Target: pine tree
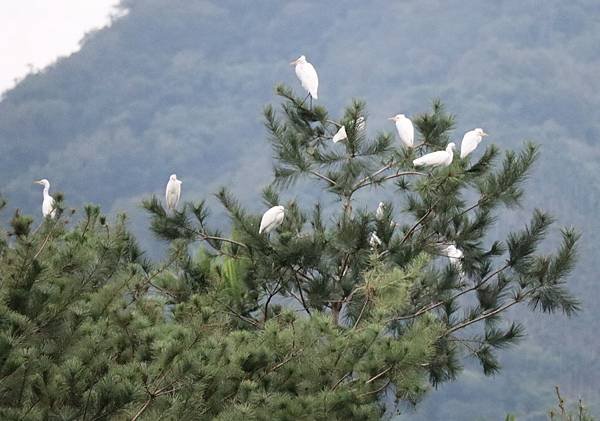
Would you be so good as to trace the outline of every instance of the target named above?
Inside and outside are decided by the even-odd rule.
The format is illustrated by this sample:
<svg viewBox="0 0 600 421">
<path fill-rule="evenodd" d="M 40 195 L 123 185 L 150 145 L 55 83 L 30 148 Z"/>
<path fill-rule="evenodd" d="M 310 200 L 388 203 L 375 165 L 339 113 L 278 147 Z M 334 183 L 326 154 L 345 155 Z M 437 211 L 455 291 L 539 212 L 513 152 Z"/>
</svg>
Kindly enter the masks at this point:
<svg viewBox="0 0 600 421">
<path fill-rule="evenodd" d="M 9 227 L 0 234 L 0 419 L 158 420 L 163 419 L 377 419 L 398 409 L 400 403 L 417 403 L 433 385 L 456 378 L 466 355 L 476 357 L 487 375 L 500 370 L 496 352 L 514 343 L 525 334 L 521 323 L 507 320 L 506 310 L 520 303 L 544 312 L 575 313 L 580 306 L 566 288 L 566 278 L 574 264 L 578 234 L 572 229 L 563 229 L 561 242 L 553 255 L 539 252 L 553 221 L 547 213 L 536 209 L 527 225 L 501 241 L 490 237 L 499 213 L 521 204 L 523 185 L 538 154 L 538 147 L 527 143 L 521 151 L 503 153 L 491 144 L 477 162 L 456 158 L 450 167 L 426 171 L 413 169 L 412 160 L 422 154 L 445 148 L 455 121 L 436 100 L 432 111 L 413 118 L 419 137 L 415 149 L 402 148 L 388 132 L 368 137 L 366 105 L 355 100 L 336 121 L 322 106 L 310 106 L 283 85 L 276 90 L 282 99 L 281 112 L 267 106 L 264 117 L 275 159 L 274 182 L 262 192 L 265 209 L 282 203 L 286 210 L 283 224 L 270 234 L 258 234 L 260 216 L 245 209 L 226 188 L 216 194 L 228 214 L 232 229 L 226 234 L 210 227 L 210 214 L 205 202 L 186 202 L 179 211 L 167 212 L 156 197 L 143 202 L 151 217 L 151 230 L 170 243 L 166 260 L 155 263 L 148 261 L 127 229 L 124 215 L 111 222 L 94 206 L 86 206 L 81 217 L 65 210 L 61 196 L 57 194 L 58 215 L 32 230 L 33 219 L 16 212 Z M 285 198 L 301 179 L 314 184 L 320 200 L 310 206 Z M 385 188 L 394 190 L 396 200 L 386 203 L 380 216 L 367 198 Z M 465 252 L 459 264 L 449 262 L 441 250 L 451 243 Z M 330 139 L 343 124 L 348 139 L 334 145 Z"/>
<path fill-rule="evenodd" d="M 449 141 L 455 118 L 436 100 L 431 111 L 413 118 L 420 140 L 414 149 L 401 148 L 390 133 L 380 133 L 371 139 L 364 128 L 367 116 L 364 102 L 354 101 L 339 120 L 332 120 L 324 106 L 311 106 L 285 86 L 279 86 L 276 93 L 282 98 L 281 113 L 269 105 L 265 110 L 265 123 L 274 154 L 274 182 L 263 191 L 264 209 L 284 203 L 286 211 L 283 225 L 270 235 L 258 234 L 260 216 L 248 211 L 224 188 L 216 195 L 231 219 L 231 233 L 228 237 L 209 227 L 209 213 L 204 202 L 186 204 L 180 212 L 168 216 L 156 198 L 144 202 L 152 217 L 152 228 L 158 236 L 170 241 L 203 242 L 202 254 L 222 269 L 221 281 L 208 287 L 238 320 L 237 328 L 259 330 L 301 308 L 305 316 L 293 316 L 294 323 L 308 324 L 329 314 L 332 331 L 342 332 L 345 339 L 338 361 L 326 370 L 342 374 L 319 380 L 320 387 L 353 392 L 362 381 L 374 402 L 386 391 L 395 393 L 397 401 L 417 401 L 428 388 L 421 380 L 425 374 L 433 385 L 456 378 L 464 355 L 477 357 L 485 374 L 493 374 L 501 368 L 495 352 L 517 342 L 524 334 L 523 324 L 506 320 L 506 310 L 522 302 L 532 310 L 573 314 L 579 309 L 579 302 L 566 290 L 566 278 L 575 263 L 578 234 L 571 228 L 561 229 L 561 243 L 553 255 L 538 252 L 554 220 L 543 210 L 535 210 L 523 229 L 512 233 L 503 241 L 490 239 L 490 232 L 500 213 L 519 206 L 524 193 L 523 186 L 538 155 L 538 146 L 527 142 L 521 151 L 500 153 L 497 147 L 489 144 L 478 161 L 456 158 L 450 167 L 416 172 L 411 161 L 424 153 L 444 149 Z M 326 193 L 325 200 L 307 208 L 292 200 L 283 203 L 282 195 L 303 178 Z M 385 203 L 383 218 L 376 218 L 374 206 L 363 201 L 370 192 L 387 187 L 399 192 L 397 203 Z M 460 268 L 439 255 L 442 246 L 455 243 L 464 253 Z M 348 139 L 335 145 L 330 138 L 344 125 Z M 371 332 L 373 336 L 366 349 L 357 332 Z M 326 355 L 318 355 L 304 363 L 322 364 Z M 291 346 L 288 358 L 302 359 Z M 269 384 L 264 393 L 275 393 Z M 373 233 L 381 241 L 373 243 Z M 409 385 L 402 380 L 413 378 Z"/>
</svg>

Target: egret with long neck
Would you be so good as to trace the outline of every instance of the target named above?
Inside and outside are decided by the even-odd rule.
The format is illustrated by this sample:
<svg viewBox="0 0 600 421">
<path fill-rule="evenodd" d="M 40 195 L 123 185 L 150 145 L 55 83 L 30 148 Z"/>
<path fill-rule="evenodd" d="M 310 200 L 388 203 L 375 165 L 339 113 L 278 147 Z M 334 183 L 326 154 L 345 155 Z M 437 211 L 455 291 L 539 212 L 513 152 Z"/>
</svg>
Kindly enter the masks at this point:
<svg viewBox="0 0 600 421">
<path fill-rule="evenodd" d="M 54 218 L 56 214 L 56 210 L 54 206 L 54 201 L 53 197 L 49 194 L 50 182 L 46 179 L 42 179 L 33 182 L 44 186 L 43 192 L 42 213 L 44 217 Z"/>
</svg>

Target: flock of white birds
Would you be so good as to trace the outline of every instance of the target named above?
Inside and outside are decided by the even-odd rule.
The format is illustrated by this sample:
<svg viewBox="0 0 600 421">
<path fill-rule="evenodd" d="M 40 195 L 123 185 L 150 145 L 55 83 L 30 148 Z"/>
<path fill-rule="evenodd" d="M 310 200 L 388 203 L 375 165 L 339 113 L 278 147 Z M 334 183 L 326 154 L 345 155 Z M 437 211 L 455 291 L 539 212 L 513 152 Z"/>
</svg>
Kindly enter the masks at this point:
<svg viewBox="0 0 600 421">
<path fill-rule="evenodd" d="M 302 86 L 307 92 L 311 99 L 317 99 L 319 82 L 317 73 L 313 65 L 303 55 L 289 64 L 295 66 L 295 72 Z M 449 142 L 445 150 L 432 152 L 413 160 L 413 166 L 418 167 L 446 167 L 452 164 L 454 156 L 455 143 Z M 412 121 L 403 114 L 398 114 L 388 119 L 394 121 L 400 141 L 407 148 L 414 148 L 414 127 Z M 278 205 L 269 209 L 263 214 L 259 229 L 259 234 L 263 233 L 267 234 L 281 225 L 286 211 L 283 206 Z M 474 151 L 487 134 L 480 127 L 465 133 L 461 143 L 460 158 L 464 158 Z M 171 174 L 166 187 L 165 198 L 167 208 L 172 211 L 176 210 L 181 194 L 181 187 L 182 181 L 177 179 L 176 174 Z M 50 183 L 46 178 L 34 182 L 44 186 L 43 192 L 42 213 L 44 217 L 54 218 L 56 214 L 53 197 L 49 194 Z M 449 258 L 452 265 L 460 265 L 463 254 L 453 243 L 441 249 L 441 253 Z M 332 138 L 333 143 L 337 143 L 348 138 L 345 126 L 341 126 Z M 374 249 L 382 243 L 376 233 L 371 233 L 369 243 Z M 376 212 L 376 218 L 380 220 L 384 217 L 385 207 L 384 202 L 380 202 Z M 355 123 L 359 130 L 366 128 L 364 117 L 359 117 Z"/>
</svg>

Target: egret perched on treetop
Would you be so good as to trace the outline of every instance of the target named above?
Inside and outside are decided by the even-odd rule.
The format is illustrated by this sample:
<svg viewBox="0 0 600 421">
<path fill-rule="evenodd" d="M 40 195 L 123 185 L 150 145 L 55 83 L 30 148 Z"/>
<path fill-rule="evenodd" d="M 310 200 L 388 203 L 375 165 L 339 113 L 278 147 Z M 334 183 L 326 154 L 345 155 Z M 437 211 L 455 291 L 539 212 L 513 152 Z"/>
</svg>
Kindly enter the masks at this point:
<svg viewBox="0 0 600 421">
<path fill-rule="evenodd" d="M 319 81 L 318 80 L 318 76 L 316 71 L 312 64 L 307 61 L 304 54 L 297 59 L 291 62 L 290 65 L 295 65 L 295 72 L 301 83 L 303 88 L 308 91 L 311 98 L 318 99 L 318 93 L 317 95 Z"/>
<path fill-rule="evenodd" d="M 56 213 L 56 209 L 54 207 L 54 201 L 53 197 L 49 195 L 49 191 L 50 185 L 49 181 L 46 179 L 42 179 L 33 182 L 44 186 L 43 193 L 42 213 L 44 217 L 49 217 L 54 218 Z"/>
<path fill-rule="evenodd" d="M 375 232 L 371 232 L 369 239 L 369 245 L 374 249 L 382 245 L 382 241 L 377 235 Z"/>
<path fill-rule="evenodd" d="M 259 234 L 263 232 L 268 233 L 276 228 L 282 224 L 284 217 L 284 210 L 285 210 L 283 206 L 274 206 L 265 212 L 262 217 L 259 230 Z"/>
<path fill-rule="evenodd" d="M 476 129 L 466 132 L 462 140 L 460 157 L 463 158 L 467 156 L 476 149 L 476 148 L 482 140 L 484 136 L 489 135 L 480 128 L 476 128 Z"/>
<path fill-rule="evenodd" d="M 346 131 L 345 126 L 342 126 L 336 133 L 333 137 L 332 139 L 334 143 L 347 139 L 347 135 Z"/>
<path fill-rule="evenodd" d="M 459 260 L 463 258 L 463 252 L 454 245 L 456 244 L 450 244 L 445 247 L 441 249 L 442 254 L 449 258 L 450 264 L 456 267 L 460 270 L 462 266 L 461 264 L 461 260 Z"/>
<path fill-rule="evenodd" d="M 412 121 L 403 114 L 398 114 L 395 116 L 388 119 L 394 121 L 396 126 L 399 137 L 405 146 L 412 148 L 414 145 L 414 127 Z"/>
<path fill-rule="evenodd" d="M 172 174 L 170 177 L 166 187 L 166 191 L 165 195 L 167 208 L 172 210 L 176 210 L 178 202 L 180 198 L 182 181 L 177 179 L 176 174 Z"/>
<path fill-rule="evenodd" d="M 455 148 L 455 144 L 452 142 L 447 145 L 446 151 L 438 151 L 427 154 L 421 157 L 414 160 L 413 163 L 415 167 L 420 166 L 438 167 L 439 166 L 448 166 L 452 163 L 453 157 L 453 151 Z"/>
<path fill-rule="evenodd" d="M 376 214 L 376 219 L 378 220 L 382 220 L 385 214 L 385 206 L 384 202 L 379 202 L 378 209 L 377 207 Z"/>
</svg>

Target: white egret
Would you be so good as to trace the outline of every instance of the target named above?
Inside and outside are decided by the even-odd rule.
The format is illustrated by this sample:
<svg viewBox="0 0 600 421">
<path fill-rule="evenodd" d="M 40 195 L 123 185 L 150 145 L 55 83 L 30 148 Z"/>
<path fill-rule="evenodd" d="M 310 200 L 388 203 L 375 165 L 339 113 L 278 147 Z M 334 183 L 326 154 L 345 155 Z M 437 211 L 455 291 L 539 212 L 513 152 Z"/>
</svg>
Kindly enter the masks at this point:
<svg viewBox="0 0 600 421">
<path fill-rule="evenodd" d="M 452 162 L 454 153 L 452 152 L 455 148 L 455 144 L 452 142 L 447 145 L 446 150 L 442 151 L 438 151 L 430 153 L 413 160 L 414 167 L 421 166 L 437 167 L 440 166 L 449 166 Z"/>
<path fill-rule="evenodd" d="M 445 247 L 441 249 L 441 253 L 445 256 L 449 258 L 450 264 L 460 270 L 462 266 L 461 261 L 463 257 L 463 252 L 454 245 L 456 244 L 450 244 Z"/>
<path fill-rule="evenodd" d="M 366 124 L 365 117 L 361 116 L 356 120 L 355 124 L 357 131 L 361 131 L 365 130 L 366 126 Z"/>
<path fill-rule="evenodd" d="M 345 126 L 342 126 L 336 133 L 333 137 L 332 139 L 334 143 L 347 139 L 347 135 L 346 131 Z"/>
<path fill-rule="evenodd" d="M 42 179 L 33 182 L 44 186 L 43 193 L 42 213 L 44 217 L 54 218 L 56 214 L 56 210 L 54 207 L 54 201 L 53 197 L 49 194 L 50 182 L 46 179 Z"/>
<path fill-rule="evenodd" d="M 168 183 L 167 183 L 165 195 L 167 208 L 172 210 L 176 210 L 180 197 L 181 191 L 181 187 L 182 181 L 177 179 L 176 174 L 172 174 L 169 179 Z"/>
<path fill-rule="evenodd" d="M 376 214 L 376 218 L 377 220 L 381 220 L 384 218 L 385 212 L 385 206 L 384 202 L 379 202 L 378 209 L 377 207 Z"/>
<path fill-rule="evenodd" d="M 412 121 L 403 114 L 398 114 L 395 116 L 388 119 L 395 122 L 396 128 L 400 139 L 406 147 L 412 148 L 414 145 L 414 127 Z"/>
<path fill-rule="evenodd" d="M 282 224 L 284 217 L 284 212 L 285 210 L 283 206 L 274 206 L 265 212 L 262 217 L 259 230 L 259 234 L 263 232 L 268 233 L 276 228 Z"/>
<path fill-rule="evenodd" d="M 375 232 L 372 232 L 370 235 L 369 241 L 369 245 L 374 249 L 381 245 L 382 244 L 382 240 L 379 238 Z"/>
<path fill-rule="evenodd" d="M 295 65 L 295 72 L 297 76 L 300 81 L 303 88 L 310 94 L 311 98 L 317 99 L 318 97 L 317 91 L 319 82 L 317 73 L 313 65 L 307 61 L 304 54 L 297 59 L 291 62 L 290 65 Z"/>
<path fill-rule="evenodd" d="M 476 149 L 476 148 L 485 136 L 489 135 L 480 128 L 476 128 L 476 129 L 466 132 L 462 140 L 461 145 L 461 150 L 460 155 L 461 159 L 467 156 Z"/>
</svg>

